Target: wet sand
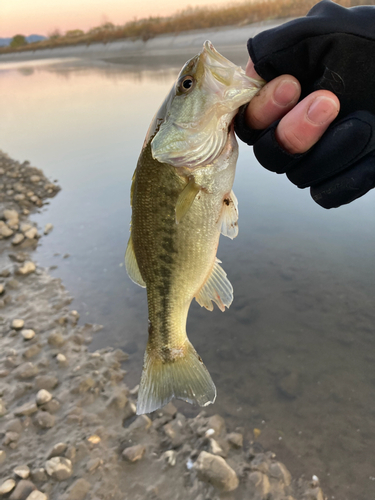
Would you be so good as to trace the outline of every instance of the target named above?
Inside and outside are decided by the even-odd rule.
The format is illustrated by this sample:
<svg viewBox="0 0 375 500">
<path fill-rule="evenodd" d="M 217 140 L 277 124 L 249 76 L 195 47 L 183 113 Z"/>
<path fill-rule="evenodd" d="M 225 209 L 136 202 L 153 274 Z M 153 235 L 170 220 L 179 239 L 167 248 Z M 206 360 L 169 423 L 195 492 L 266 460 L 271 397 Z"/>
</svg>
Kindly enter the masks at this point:
<svg viewBox="0 0 375 500">
<path fill-rule="evenodd" d="M 88 347 L 101 325 L 81 324 L 79 312 L 70 309 L 71 297 L 60 281 L 33 261 L 33 254 L 40 238 L 44 238 L 53 228 L 51 223 L 43 229 L 32 223 L 32 215 L 59 191 L 59 187 L 45 178 L 42 172 L 25 162 L 21 164 L 0 153 L 0 383 L 0 440 L 0 497 L 19 500 L 178 499 L 185 500 L 224 499 L 324 499 L 317 479 L 292 479 L 287 469 L 271 451 L 265 451 L 257 439 L 261 431 L 242 427 L 231 429 L 219 414 L 208 417 L 204 411 L 189 419 L 172 404 L 148 416 L 135 416 L 137 387 L 127 387 L 127 355 L 123 350 L 109 347 L 90 352 Z M 305 478 L 312 476 L 306 471 Z"/>
</svg>

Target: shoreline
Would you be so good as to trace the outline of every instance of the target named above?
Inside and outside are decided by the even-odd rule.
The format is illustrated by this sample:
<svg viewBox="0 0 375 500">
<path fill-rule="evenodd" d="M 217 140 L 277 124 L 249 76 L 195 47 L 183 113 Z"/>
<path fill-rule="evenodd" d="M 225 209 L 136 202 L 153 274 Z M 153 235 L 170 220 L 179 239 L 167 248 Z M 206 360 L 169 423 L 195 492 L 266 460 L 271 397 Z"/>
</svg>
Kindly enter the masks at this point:
<svg viewBox="0 0 375 500">
<path fill-rule="evenodd" d="M 29 218 L 47 199 L 56 195 L 60 188 L 44 177 L 43 172 L 25 162 L 21 164 L 0 152 L 0 287 L 2 291 L 0 295 L 0 413 L 2 426 L 0 452 L 0 496 L 15 500 L 148 499 L 202 500 L 207 497 L 217 500 L 225 493 L 225 498 L 236 500 L 251 495 L 258 499 L 275 498 L 282 500 L 323 499 L 318 478 L 293 480 L 285 465 L 277 461 L 274 453 L 264 450 L 258 438 L 261 431 L 242 428 L 228 429 L 225 420 L 217 414 L 208 418 L 203 410 L 195 418 L 186 418 L 172 403 L 148 416 L 135 416 L 137 387 L 130 389 L 126 384 L 126 352 L 109 347 L 89 353 L 88 346 L 101 325 L 79 324 L 79 313 L 69 308 L 72 299 L 61 283 L 33 261 L 33 252 L 43 234 Z M 48 234 L 53 225 L 47 225 L 44 232 Z"/>
<path fill-rule="evenodd" d="M 240 46 L 246 54 L 246 46 L 247 40 L 265 29 L 270 29 L 291 20 L 290 18 L 268 21 L 242 26 L 232 26 L 190 31 L 173 35 L 167 34 L 158 36 L 147 41 L 126 39 L 119 41 L 105 43 L 94 43 L 86 46 L 82 45 L 72 46 L 50 49 L 40 49 L 32 51 L 17 52 L 6 54 L 0 54 L 0 63 L 29 61 L 38 59 L 75 58 L 82 58 L 92 60 L 98 59 L 113 62 L 130 63 L 136 59 L 161 59 L 167 57 L 182 57 L 186 59 L 196 54 L 208 38 L 218 51 L 228 52 L 237 51 Z"/>
</svg>

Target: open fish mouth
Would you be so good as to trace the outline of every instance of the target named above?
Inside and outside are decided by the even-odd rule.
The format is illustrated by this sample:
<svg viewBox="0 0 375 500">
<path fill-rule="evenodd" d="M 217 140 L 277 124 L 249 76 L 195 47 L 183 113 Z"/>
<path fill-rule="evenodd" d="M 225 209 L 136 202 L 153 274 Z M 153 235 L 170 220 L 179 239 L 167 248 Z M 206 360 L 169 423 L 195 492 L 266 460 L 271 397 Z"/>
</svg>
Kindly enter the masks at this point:
<svg viewBox="0 0 375 500">
<path fill-rule="evenodd" d="M 163 122 L 151 143 L 152 157 L 161 163 L 169 163 L 177 168 L 182 167 L 191 169 L 211 164 L 221 153 L 225 145 L 229 127 L 239 107 L 249 101 L 263 84 L 248 77 L 243 70 L 227 59 L 216 50 L 210 41 L 206 41 L 201 52 L 186 63 L 179 74 L 174 89 L 175 94 L 171 100 Z"/>
</svg>

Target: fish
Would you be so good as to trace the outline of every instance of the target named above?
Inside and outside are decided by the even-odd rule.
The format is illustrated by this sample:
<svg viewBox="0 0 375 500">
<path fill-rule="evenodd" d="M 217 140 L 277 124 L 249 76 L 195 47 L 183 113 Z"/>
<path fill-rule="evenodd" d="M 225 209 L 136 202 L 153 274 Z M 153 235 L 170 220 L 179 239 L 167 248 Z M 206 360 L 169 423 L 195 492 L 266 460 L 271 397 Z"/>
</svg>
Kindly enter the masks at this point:
<svg viewBox="0 0 375 500">
<path fill-rule="evenodd" d="M 238 153 L 238 146 L 234 132 L 233 120 L 240 106 L 250 101 L 265 82 L 249 78 L 244 71 L 220 54 L 210 42 L 206 40 L 201 51 L 184 65 L 171 89 L 151 123 L 146 136 L 132 180 L 131 195 L 132 210 L 130 236 L 125 255 L 125 264 L 128 275 L 134 282 L 147 290 L 148 314 L 148 337 L 137 401 L 137 414 L 151 413 L 175 398 L 204 407 L 214 402 L 216 397 L 216 387 L 203 361 L 187 337 L 186 324 L 190 304 L 194 298 L 203 307 L 211 311 L 215 302 L 222 312 L 231 305 L 233 298 L 233 288 L 216 256 L 220 233 L 232 239 L 238 235 L 238 202 L 232 190 Z"/>
</svg>

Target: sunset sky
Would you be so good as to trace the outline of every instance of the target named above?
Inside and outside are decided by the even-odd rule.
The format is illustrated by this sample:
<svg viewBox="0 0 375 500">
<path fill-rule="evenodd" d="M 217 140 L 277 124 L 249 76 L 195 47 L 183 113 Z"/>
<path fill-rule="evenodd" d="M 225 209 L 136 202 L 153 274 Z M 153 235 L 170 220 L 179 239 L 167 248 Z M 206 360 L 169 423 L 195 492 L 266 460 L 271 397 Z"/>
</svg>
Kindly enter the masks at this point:
<svg viewBox="0 0 375 500">
<path fill-rule="evenodd" d="M 33 34 L 47 35 L 58 28 L 63 34 L 67 30 L 79 28 L 85 31 L 92 27 L 97 26 L 108 20 L 116 24 L 122 24 L 135 18 L 147 17 L 151 15 L 167 15 L 191 6 L 229 4 L 228 0 L 190 0 L 185 4 L 172 0 L 114 0 L 0 0 L 0 37 L 12 37 L 16 34 L 28 35 Z"/>
</svg>

